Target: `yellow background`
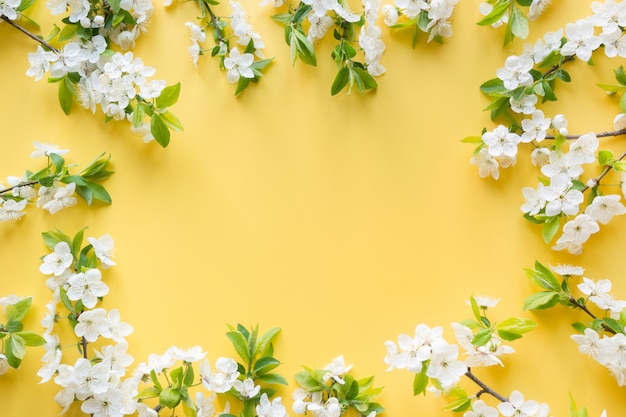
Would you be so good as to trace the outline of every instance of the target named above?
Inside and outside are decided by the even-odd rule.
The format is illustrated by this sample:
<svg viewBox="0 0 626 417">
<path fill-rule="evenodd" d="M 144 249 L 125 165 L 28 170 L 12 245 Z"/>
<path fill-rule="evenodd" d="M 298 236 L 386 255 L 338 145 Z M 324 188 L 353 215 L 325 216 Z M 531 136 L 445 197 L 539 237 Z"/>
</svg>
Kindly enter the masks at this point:
<svg viewBox="0 0 626 417">
<path fill-rule="evenodd" d="M 189 33 L 183 24 L 199 14 L 193 3 L 179 1 L 167 10 L 157 3 L 149 35 L 138 40 L 135 55 L 157 69 L 156 78 L 183 85 L 179 103 L 171 109 L 182 119 L 186 132 L 173 135 L 168 149 L 144 143 L 122 123 L 103 124 L 101 112 L 94 115 L 76 106 L 69 118 L 63 115 L 56 98 L 56 86 L 26 77 L 27 53 L 36 49 L 33 42 L 6 24 L 0 24 L 2 82 L 0 178 L 39 168 L 42 161 L 29 159 L 33 141 L 52 142 L 70 150 L 66 160 L 83 166 L 103 150 L 111 153 L 115 174 L 104 184 L 114 198 L 111 206 L 80 204 L 53 216 L 31 206 L 22 222 L 0 225 L 0 294 L 34 295 L 35 303 L 27 324 L 36 329 L 51 296 L 37 267 L 46 251 L 40 233 L 57 228 L 71 235 L 87 225 L 86 236 L 113 235 L 117 266 L 104 274 L 111 291 L 101 306 L 120 309 L 122 319 L 136 329 L 128 339 L 136 364 L 174 344 L 183 347 L 203 345 L 211 358 L 236 355 L 225 336 L 228 323 L 283 328 L 274 351 L 291 386 L 280 391 L 290 409 L 294 375 L 303 365 L 321 367 L 342 353 L 358 377 L 375 375 L 375 384 L 386 387 L 379 398 L 388 416 L 447 415 L 442 398 L 412 396 L 412 374 L 404 370 L 386 372 L 384 342 L 404 333 L 411 334 L 418 323 L 443 326 L 446 339 L 454 341 L 449 323 L 471 317 L 465 301 L 473 293 L 503 298 L 490 317 L 526 316 L 537 321 L 540 327 L 513 345 L 517 352 L 504 359 L 507 366 L 476 370 L 477 375 L 504 396 L 518 388 L 529 398 L 550 404 L 553 416 L 568 416 L 568 392 L 595 417 L 606 407 L 611 417 L 624 415 L 626 399 L 606 369 L 578 353 L 568 324 L 582 317 L 561 308 L 537 314 L 522 311 L 523 299 L 535 291 L 522 272 L 537 259 L 545 264 L 570 262 L 585 266 L 591 279 L 612 278 L 616 296 L 626 299 L 626 285 L 623 281 L 624 219 L 619 217 L 590 239 L 579 258 L 551 251 L 541 240 L 540 229 L 521 218 L 522 186 L 536 186 L 536 174 L 523 150 L 517 167 L 502 172 L 500 181 L 479 179 L 476 167 L 469 164 L 473 146 L 459 141 L 493 126 L 483 108 L 489 103 L 477 87 L 492 76 L 510 53 L 520 53 L 523 41 L 502 48 L 503 31 L 477 26 L 479 0 L 464 0 L 456 7 L 452 37 L 443 45 L 426 43 L 424 34 L 412 50 L 409 33 L 383 30 L 387 47 L 382 63 L 388 68 L 375 93 L 329 96 L 335 67 L 329 55 L 334 44 L 330 36 L 319 45 L 317 69 L 298 63 L 292 68 L 282 27 L 269 19 L 274 9 L 244 1 L 254 27 L 266 41 L 266 55 L 276 57 L 262 81 L 237 98 L 215 58 L 202 56 L 196 70 L 188 59 Z M 570 133 L 610 130 L 618 107 L 592 83 L 614 81 L 612 72 L 623 60 L 597 59 L 595 68 L 578 63 L 569 68 L 575 83 L 558 87 L 559 103 L 543 107 L 548 115 L 561 111 L 570 118 Z M 29 348 L 23 367 L 0 378 L 0 416 L 55 416 L 60 410 L 52 399 L 59 388 L 52 383 L 38 385 L 37 373 L 43 348 Z M 591 1 L 556 2 L 540 20 L 531 24 L 530 41 L 590 13 Z M 40 1 L 30 13 L 46 34 L 55 20 Z M 216 8 L 221 15 L 231 12 L 227 3 Z"/>
</svg>

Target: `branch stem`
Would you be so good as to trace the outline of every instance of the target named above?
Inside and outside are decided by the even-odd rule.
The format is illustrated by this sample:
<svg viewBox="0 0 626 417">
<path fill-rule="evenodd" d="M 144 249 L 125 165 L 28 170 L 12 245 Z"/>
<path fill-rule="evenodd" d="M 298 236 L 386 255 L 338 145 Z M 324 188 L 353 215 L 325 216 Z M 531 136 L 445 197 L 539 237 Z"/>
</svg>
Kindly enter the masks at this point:
<svg viewBox="0 0 626 417">
<path fill-rule="evenodd" d="M 465 374 L 466 378 L 467 377 L 479 386 L 482 389 L 475 395 L 478 397 L 483 394 L 488 394 L 497 399 L 501 402 L 508 402 L 508 398 L 505 397 L 496 392 L 479 379 L 472 373 L 469 368 Z"/>
<path fill-rule="evenodd" d="M 30 186 L 38 184 L 38 181 L 24 181 L 26 182 L 21 182 L 21 183 L 11 187 L 1 190 L 0 191 L 0 195 L 1 195 L 13 190 L 13 189 L 25 186 Z"/>
<path fill-rule="evenodd" d="M 5 16 L 0 16 L 0 18 L 9 24 L 46 48 L 58 54 L 60 51 L 54 47 L 44 40 L 38 37 L 23 27 L 19 25 Z"/>
</svg>

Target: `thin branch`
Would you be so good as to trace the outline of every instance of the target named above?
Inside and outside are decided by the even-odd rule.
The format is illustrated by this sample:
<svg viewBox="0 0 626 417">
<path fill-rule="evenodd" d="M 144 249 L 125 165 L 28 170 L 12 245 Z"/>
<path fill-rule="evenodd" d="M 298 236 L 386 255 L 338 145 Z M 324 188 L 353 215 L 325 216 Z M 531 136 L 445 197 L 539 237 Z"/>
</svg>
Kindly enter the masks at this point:
<svg viewBox="0 0 626 417">
<path fill-rule="evenodd" d="M 1 195 L 13 190 L 13 189 L 25 186 L 30 186 L 38 184 L 38 181 L 26 181 L 11 187 L 1 190 L 0 191 L 0 195 Z"/>
<path fill-rule="evenodd" d="M 570 296 L 571 297 L 567 300 L 577 308 L 581 309 L 583 311 L 593 319 L 597 319 L 597 317 L 584 305 L 579 303 L 574 297 Z M 603 330 L 614 335 L 616 332 L 608 326 L 604 324 L 602 324 L 602 326 Z"/>
<path fill-rule="evenodd" d="M 609 165 L 607 165 L 599 176 L 594 179 L 593 180 L 596 186 L 599 185 L 600 181 L 613 169 L 613 166 Z M 626 152 L 620 156 L 616 161 L 620 161 L 624 159 L 626 156 Z M 586 190 L 590 188 L 587 184 L 586 186 L 580 191 L 584 193 Z"/>
<path fill-rule="evenodd" d="M 489 387 L 475 376 L 469 368 L 465 375 L 467 377 L 479 386 L 482 389 L 476 394 L 478 398 L 483 394 L 488 394 L 492 396 L 502 402 L 508 402 L 508 398 L 505 397 L 499 394 Z"/>
<path fill-rule="evenodd" d="M 596 134 L 596 137 L 600 138 L 609 137 L 614 137 L 624 135 L 626 135 L 626 129 L 622 129 L 622 130 L 611 131 L 607 131 Z M 575 135 L 564 135 L 565 139 L 571 140 L 573 139 L 577 139 L 584 135 L 585 134 L 579 134 Z M 545 139 L 555 139 L 555 136 L 550 135 L 546 135 Z"/>
<path fill-rule="evenodd" d="M 33 34 L 21 26 L 9 19 L 5 16 L 0 16 L 0 18 L 9 24 L 29 37 L 42 45 L 48 49 L 58 54 L 60 51 L 51 45 L 47 42 Z"/>
<path fill-rule="evenodd" d="M 552 67 L 542 74 L 542 78 L 544 78 L 548 76 L 554 72 L 560 69 L 564 63 L 574 60 L 574 56 L 566 56 L 568 57 L 564 57 L 563 61 L 561 62 L 557 65 L 552 66 Z"/>
</svg>

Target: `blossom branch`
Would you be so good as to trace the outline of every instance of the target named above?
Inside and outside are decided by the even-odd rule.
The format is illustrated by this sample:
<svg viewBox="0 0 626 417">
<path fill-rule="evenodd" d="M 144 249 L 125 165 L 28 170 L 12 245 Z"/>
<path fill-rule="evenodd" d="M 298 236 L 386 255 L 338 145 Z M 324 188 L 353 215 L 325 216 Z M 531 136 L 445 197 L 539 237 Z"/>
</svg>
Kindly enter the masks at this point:
<svg viewBox="0 0 626 417">
<path fill-rule="evenodd" d="M 23 182 L 14 186 L 1 190 L 0 191 L 0 195 L 1 195 L 8 192 L 13 190 L 13 189 L 25 186 L 32 186 L 38 184 L 38 181 L 27 181 Z"/>
<path fill-rule="evenodd" d="M 596 186 L 600 183 L 601 180 L 613 169 L 613 165 L 607 165 L 599 176 L 594 179 L 593 180 Z M 626 156 L 626 152 L 625 152 L 615 161 L 614 162 L 623 160 Z M 581 190 L 581 192 L 585 192 L 586 190 L 590 188 L 588 184 L 587 186 Z"/>
<path fill-rule="evenodd" d="M 39 43 L 46 48 L 56 53 L 59 53 L 59 50 L 54 47 L 47 42 L 33 34 L 21 26 L 9 19 L 5 16 L 0 16 L 0 18 L 6 22 L 32 39 Z"/>
<path fill-rule="evenodd" d="M 626 129 L 620 129 L 622 130 L 611 131 L 607 131 L 596 134 L 596 137 L 601 138 L 610 137 L 614 137 L 624 135 L 626 135 Z M 577 139 L 584 135 L 582 134 L 577 134 L 575 135 L 564 135 L 564 138 L 570 140 Z M 546 135 L 545 139 L 554 139 L 557 137 L 550 135 Z"/>
<path fill-rule="evenodd" d="M 508 398 L 505 397 L 496 392 L 485 384 L 485 383 L 478 379 L 471 371 L 469 368 L 465 374 L 466 378 L 467 377 L 479 386 L 481 389 L 476 395 L 478 399 L 482 394 L 486 393 L 492 396 L 502 402 L 508 402 Z"/>
<path fill-rule="evenodd" d="M 209 14 L 211 21 L 212 26 L 213 24 L 214 30 L 214 36 L 217 42 L 220 44 L 224 43 L 225 41 L 224 37 L 222 35 L 222 31 L 220 28 L 220 23 L 218 18 L 213 11 L 210 6 L 208 2 L 204 2 L 207 10 Z"/>
<path fill-rule="evenodd" d="M 584 312 L 588 315 L 593 319 L 597 319 L 597 316 L 596 316 L 584 305 L 578 302 L 574 297 L 570 296 L 571 297 L 567 300 L 576 308 L 578 308 Z M 608 326 L 606 324 L 602 324 L 601 326 L 603 330 L 607 332 L 612 334 L 616 334 L 616 332 Z"/>
<path fill-rule="evenodd" d="M 574 60 L 574 56 L 566 56 L 559 64 L 552 66 L 552 67 L 542 74 L 542 79 L 552 74 L 557 71 L 562 67 L 564 63 Z"/>
</svg>

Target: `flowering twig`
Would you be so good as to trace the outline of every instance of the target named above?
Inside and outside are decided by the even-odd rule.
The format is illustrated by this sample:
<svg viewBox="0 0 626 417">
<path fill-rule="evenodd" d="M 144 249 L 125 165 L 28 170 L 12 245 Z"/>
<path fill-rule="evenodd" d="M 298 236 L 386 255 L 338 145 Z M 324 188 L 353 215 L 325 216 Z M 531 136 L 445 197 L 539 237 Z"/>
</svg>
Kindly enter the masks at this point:
<svg viewBox="0 0 626 417">
<path fill-rule="evenodd" d="M 1 19 L 6 22 L 10 25 L 37 42 L 49 50 L 59 54 L 60 51 L 41 38 L 35 35 L 20 25 L 11 20 L 7 17 L 3 15 L 0 18 Z"/>
<path fill-rule="evenodd" d="M 496 392 L 475 376 L 471 371 L 469 367 L 465 375 L 467 377 L 479 386 L 481 389 L 476 395 L 477 398 L 480 398 L 481 395 L 485 393 L 488 394 L 502 402 L 507 402 L 509 399 Z"/>
</svg>

